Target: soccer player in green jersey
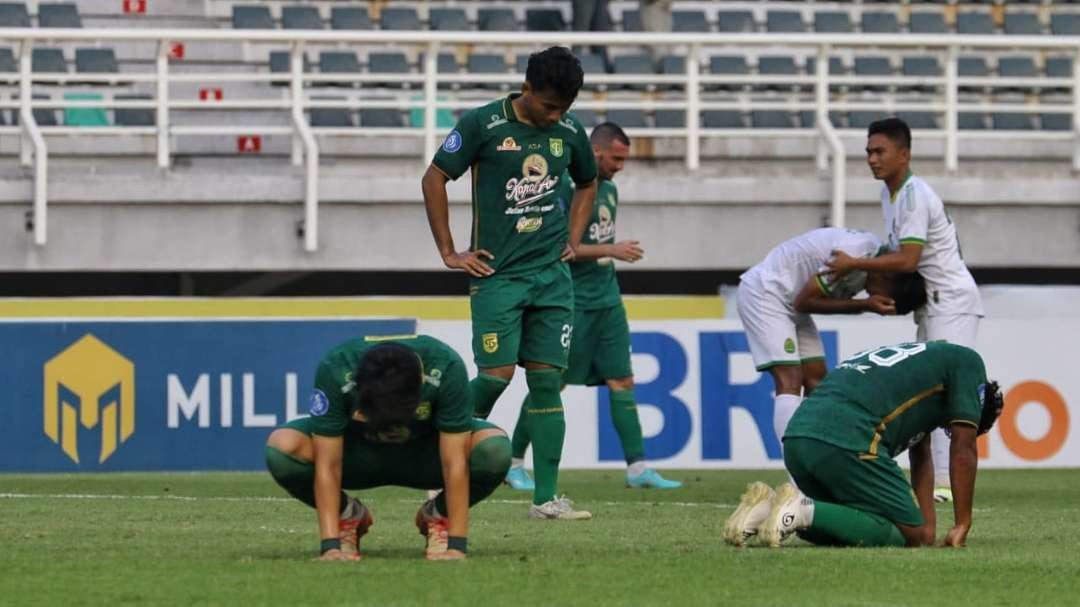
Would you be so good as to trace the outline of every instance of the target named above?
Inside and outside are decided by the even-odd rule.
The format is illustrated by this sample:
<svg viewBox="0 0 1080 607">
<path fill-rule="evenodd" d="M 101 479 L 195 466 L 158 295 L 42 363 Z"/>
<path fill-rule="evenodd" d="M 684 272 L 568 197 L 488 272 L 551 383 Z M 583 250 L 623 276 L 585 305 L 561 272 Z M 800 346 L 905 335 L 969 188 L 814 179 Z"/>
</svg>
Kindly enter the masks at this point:
<svg viewBox="0 0 1080 607">
<path fill-rule="evenodd" d="M 795 484 L 785 483 L 775 492 L 762 482 L 751 483 L 724 528 L 724 540 L 738 546 L 757 534 L 765 544 L 776 547 L 793 533 L 814 544 L 848 546 L 926 546 L 935 543 L 934 472 L 930 449 L 930 433 L 940 427 L 951 433 L 950 464 L 954 509 L 954 525 L 944 538 L 944 546 L 964 546 L 970 529 L 978 458 L 976 437 L 990 430 L 1001 411 L 1003 402 L 997 383 L 988 381 L 981 356 L 968 347 L 942 342 L 891 345 L 862 352 L 842 362 L 798 408 L 787 427 L 783 440 L 785 465 Z M 893 458 L 908 449 L 911 467 L 910 483 Z"/>
<path fill-rule="evenodd" d="M 490 495 L 500 484 L 509 466 L 510 448 L 505 432 L 490 423 L 474 418 L 465 366 L 459 355 L 443 342 L 429 336 L 397 336 L 351 339 L 329 351 L 318 366 L 308 416 L 288 423 L 271 433 L 266 448 L 267 466 L 275 481 L 291 495 L 317 510 L 323 560 L 359 560 L 359 540 L 373 524 L 372 512 L 356 498 L 346 495 L 341 489 L 365 489 L 387 485 L 444 490 L 421 506 L 414 522 L 427 540 L 426 557 L 433 560 L 455 560 L 466 558 L 469 507 Z"/>
<path fill-rule="evenodd" d="M 423 177 L 422 186 L 430 227 L 445 266 L 466 271 L 473 277 L 470 288 L 474 356 L 479 372 L 470 385 L 477 416 L 485 419 L 521 364 L 525 369 L 531 403 L 525 415 L 534 446 L 536 484 L 529 516 L 542 519 L 588 519 L 590 513 L 574 510 L 570 501 L 557 495 L 558 470 L 565 433 L 565 419 L 560 395 L 562 370 L 566 368 L 573 324 L 573 285 L 567 261 L 573 259 L 591 211 L 596 189 L 597 166 L 585 130 L 577 119 L 566 113 L 584 81 L 580 62 L 565 47 L 553 47 L 530 56 L 522 91 L 466 113 L 443 143 Z M 470 249 L 458 252 L 449 229 L 446 182 L 472 170 L 473 229 Z M 555 195 L 566 174 L 578 185 L 568 212 L 558 206 Z"/>
<path fill-rule="evenodd" d="M 590 139 L 598 167 L 599 181 L 593 213 L 574 262 L 570 263 L 574 284 L 574 333 L 569 356 L 569 367 L 563 378 L 563 384 L 586 385 L 608 385 L 611 416 L 622 446 L 627 464 L 627 485 L 631 487 L 680 488 L 681 482 L 666 479 L 646 465 L 642 432 L 638 416 L 631 365 L 629 329 L 612 259 L 635 263 L 645 254 L 637 240 L 615 241 L 615 225 L 618 203 L 618 192 L 612 177 L 622 170 L 630 152 L 630 139 L 617 124 L 606 122 L 594 127 Z M 526 412 L 531 404 L 526 397 L 512 439 L 513 458 L 506 482 L 515 489 L 532 490 L 535 486 L 524 467 L 524 457 L 529 441 Z M 567 182 L 560 197 L 567 200 L 572 189 Z"/>
</svg>

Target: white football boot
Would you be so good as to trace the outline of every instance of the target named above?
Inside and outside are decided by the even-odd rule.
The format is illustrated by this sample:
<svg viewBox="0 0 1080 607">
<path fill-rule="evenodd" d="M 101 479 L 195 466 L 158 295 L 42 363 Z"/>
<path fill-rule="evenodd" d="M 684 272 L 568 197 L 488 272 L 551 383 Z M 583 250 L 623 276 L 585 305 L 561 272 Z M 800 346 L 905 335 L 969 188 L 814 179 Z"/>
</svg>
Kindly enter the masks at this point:
<svg viewBox="0 0 1080 607">
<path fill-rule="evenodd" d="M 775 494 L 774 490 L 762 482 L 753 482 L 747 485 L 745 492 L 741 496 L 739 505 L 726 521 L 723 531 L 723 538 L 726 543 L 735 546 L 744 546 L 749 539 L 758 534 L 758 528 L 768 517 L 772 508 L 772 499 Z"/>
<path fill-rule="evenodd" d="M 805 496 L 792 483 L 785 483 L 777 488 L 776 493 L 772 500 L 772 508 L 767 518 L 758 528 L 759 536 L 763 544 L 772 547 L 778 547 L 787 539 L 799 529 L 807 528 L 812 523 L 813 509 L 813 500 Z"/>
<path fill-rule="evenodd" d="M 588 520 L 592 518 L 591 513 L 581 510 L 574 510 L 572 501 L 565 497 L 556 497 L 549 501 L 539 505 L 531 504 L 528 514 L 529 518 L 548 520 Z"/>
</svg>

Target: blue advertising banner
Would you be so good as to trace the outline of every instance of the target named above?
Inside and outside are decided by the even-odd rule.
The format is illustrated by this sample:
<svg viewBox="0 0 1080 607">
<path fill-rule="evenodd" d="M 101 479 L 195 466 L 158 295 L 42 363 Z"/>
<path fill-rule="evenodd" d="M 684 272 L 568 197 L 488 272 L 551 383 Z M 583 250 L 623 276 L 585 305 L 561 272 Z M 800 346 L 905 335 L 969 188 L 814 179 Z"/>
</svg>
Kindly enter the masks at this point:
<svg viewBox="0 0 1080 607">
<path fill-rule="evenodd" d="M 0 324 L 0 471 L 41 472 L 191 470 L 255 470 L 263 468 L 263 443 L 274 426 L 305 414 L 317 363 L 326 351 L 346 339 L 363 335 L 413 334 L 417 328 L 413 319 L 371 320 L 200 320 L 125 320 L 96 322 L 24 321 Z"/>
</svg>

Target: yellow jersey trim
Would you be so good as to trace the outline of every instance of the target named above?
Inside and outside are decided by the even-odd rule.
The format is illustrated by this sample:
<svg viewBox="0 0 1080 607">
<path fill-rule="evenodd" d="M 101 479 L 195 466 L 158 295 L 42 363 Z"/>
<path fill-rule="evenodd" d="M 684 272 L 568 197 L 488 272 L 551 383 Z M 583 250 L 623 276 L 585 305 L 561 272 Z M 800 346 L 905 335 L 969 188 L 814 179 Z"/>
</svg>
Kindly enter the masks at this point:
<svg viewBox="0 0 1080 607">
<path fill-rule="evenodd" d="M 943 384 L 938 384 L 917 394 L 902 404 L 883 418 L 875 428 L 874 435 L 867 453 L 873 456 L 877 456 L 879 443 L 886 429 L 887 425 L 905 412 L 932 395 L 943 392 L 944 388 Z"/>
</svg>

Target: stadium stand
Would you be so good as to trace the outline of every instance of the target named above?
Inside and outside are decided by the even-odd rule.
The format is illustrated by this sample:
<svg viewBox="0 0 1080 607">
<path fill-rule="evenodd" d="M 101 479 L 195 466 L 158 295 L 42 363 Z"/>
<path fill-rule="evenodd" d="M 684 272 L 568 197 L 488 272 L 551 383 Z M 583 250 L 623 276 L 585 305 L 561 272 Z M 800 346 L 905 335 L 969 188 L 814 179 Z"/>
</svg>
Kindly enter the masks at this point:
<svg viewBox="0 0 1080 607">
<path fill-rule="evenodd" d="M 374 24 L 365 6 L 332 6 L 331 11 L 330 23 L 333 30 L 369 30 L 374 29 Z"/>
<path fill-rule="evenodd" d="M 38 21 L 39 27 L 48 28 L 82 28 L 82 23 L 77 5 L 69 3 L 42 3 L 38 5 Z"/>
</svg>

